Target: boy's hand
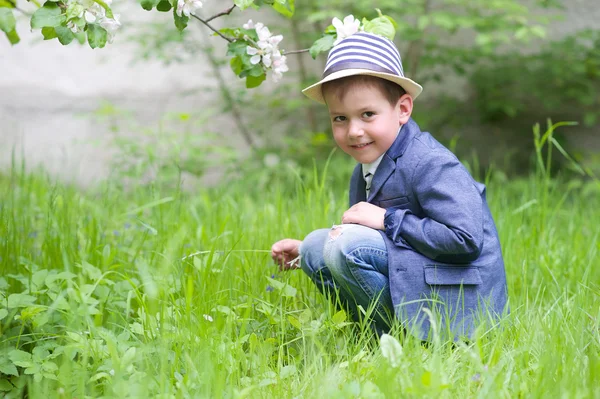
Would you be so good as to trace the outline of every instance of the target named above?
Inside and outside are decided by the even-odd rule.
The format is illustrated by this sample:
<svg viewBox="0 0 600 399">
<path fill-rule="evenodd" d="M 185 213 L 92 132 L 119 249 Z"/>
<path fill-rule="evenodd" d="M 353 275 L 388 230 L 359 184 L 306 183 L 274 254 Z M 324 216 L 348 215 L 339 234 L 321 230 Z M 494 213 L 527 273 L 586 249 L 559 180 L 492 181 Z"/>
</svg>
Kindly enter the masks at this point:
<svg viewBox="0 0 600 399">
<path fill-rule="evenodd" d="M 299 257 L 299 247 L 302 241 L 293 239 L 283 239 L 273 244 L 271 250 L 271 255 L 276 264 L 279 265 L 279 270 L 285 270 L 296 269 L 300 267 L 299 259 L 295 262 L 291 262 Z"/>
<path fill-rule="evenodd" d="M 379 230 L 384 230 L 384 220 L 386 209 L 378 207 L 368 202 L 359 202 L 347 210 L 342 217 L 342 223 L 345 224 L 353 223 Z"/>
</svg>

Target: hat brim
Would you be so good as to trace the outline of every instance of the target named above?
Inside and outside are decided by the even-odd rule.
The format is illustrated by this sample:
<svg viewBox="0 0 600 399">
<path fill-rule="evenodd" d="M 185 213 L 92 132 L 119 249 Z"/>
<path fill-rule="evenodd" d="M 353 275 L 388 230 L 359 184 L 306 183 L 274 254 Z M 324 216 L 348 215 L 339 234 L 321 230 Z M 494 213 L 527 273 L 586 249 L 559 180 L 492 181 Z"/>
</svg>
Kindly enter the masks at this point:
<svg viewBox="0 0 600 399">
<path fill-rule="evenodd" d="M 363 69 L 345 69 L 333 73 L 324 78 L 320 81 L 302 90 L 302 93 L 311 99 L 320 103 L 325 104 L 322 92 L 322 85 L 327 82 L 350 76 L 359 75 L 366 75 L 378 77 L 395 83 L 402 87 L 415 100 L 423 90 L 422 86 L 410 79 L 391 74 Z"/>
</svg>

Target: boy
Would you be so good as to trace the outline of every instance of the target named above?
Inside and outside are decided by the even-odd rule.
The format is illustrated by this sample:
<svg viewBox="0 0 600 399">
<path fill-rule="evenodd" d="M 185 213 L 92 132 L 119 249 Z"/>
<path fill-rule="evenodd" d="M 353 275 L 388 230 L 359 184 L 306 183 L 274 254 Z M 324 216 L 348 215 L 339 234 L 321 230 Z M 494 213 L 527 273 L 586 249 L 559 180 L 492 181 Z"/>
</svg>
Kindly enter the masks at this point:
<svg viewBox="0 0 600 399">
<path fill-rule="evenodd" d="M 404 76 L 400 56 L 393 42 L 377 35 L 361 32 L 344 39 L 330 51 L 322 80 L 302 91 L 310 98 L 328 106 L 335 143 L 358 162 L 350 182 L 350 207 L 342 216 L 340 225 L 311 232 L 304 240 L 284 239 L 272 245 L 272 257 L 283 269 L 294 268 L 293 259 L 300 256 L 300 265 L 322 292 L 334 295 L 358 318 L 360 305 L 364 310 L 374 306 L 372 316 L 377 332 L 388 331 L 393 315 L 423 340 L 430 339 L 430 309 L 439 312 L 442 322 L 456 337 L 472 335 L 479 316 L 496 318 L 504 311 L 507 299 L 504 265 L 496 228 L 486 202 L 484 185 L 476 182 L 452 153 L 410 119 L 414 100 L 422 90 L 421 86 Z"/>
</svg>

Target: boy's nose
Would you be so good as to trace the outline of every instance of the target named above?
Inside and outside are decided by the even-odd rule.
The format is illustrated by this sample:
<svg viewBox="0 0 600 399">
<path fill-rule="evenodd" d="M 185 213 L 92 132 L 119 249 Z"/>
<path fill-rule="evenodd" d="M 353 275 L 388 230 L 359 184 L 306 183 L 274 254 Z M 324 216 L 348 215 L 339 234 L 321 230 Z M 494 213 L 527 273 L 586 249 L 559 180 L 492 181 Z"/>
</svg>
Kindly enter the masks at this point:
<svg viewBox="0 0 600 399">
<path fill-rule="evenodd" d="M 353 138 L 363 136 L 364 132 L 362 128 L 359 124 L 350 122 L 348 129 L 348 136 Z"/>
</svg>

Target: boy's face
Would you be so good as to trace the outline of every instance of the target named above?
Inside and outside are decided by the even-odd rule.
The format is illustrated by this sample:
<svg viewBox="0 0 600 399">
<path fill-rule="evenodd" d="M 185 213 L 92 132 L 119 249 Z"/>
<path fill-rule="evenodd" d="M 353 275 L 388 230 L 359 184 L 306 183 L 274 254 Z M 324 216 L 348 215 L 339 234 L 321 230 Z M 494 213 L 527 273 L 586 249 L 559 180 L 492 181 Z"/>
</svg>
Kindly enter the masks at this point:
<svg viewBox="0 0 600 399">
<path fill-rule="evenodd" d="M 362 83 L 352 84 L 343 97 L 338 96 L 335 90 L 324 90 L 324 97 L 329 110 L 334 139 L 338 146 L 345 152 L 350 155 L 359 163 L 372 163 L 389 149 L 396 137 L 399 127 L 408 121 L 412 107 L 412 98 L 408 95 L 402 96 L 396 105 L 391 105 L 379 88 L 373 85 Z M 407 111 L 407 103 L 409 103 L 409 108 Z"/>
</svg>

